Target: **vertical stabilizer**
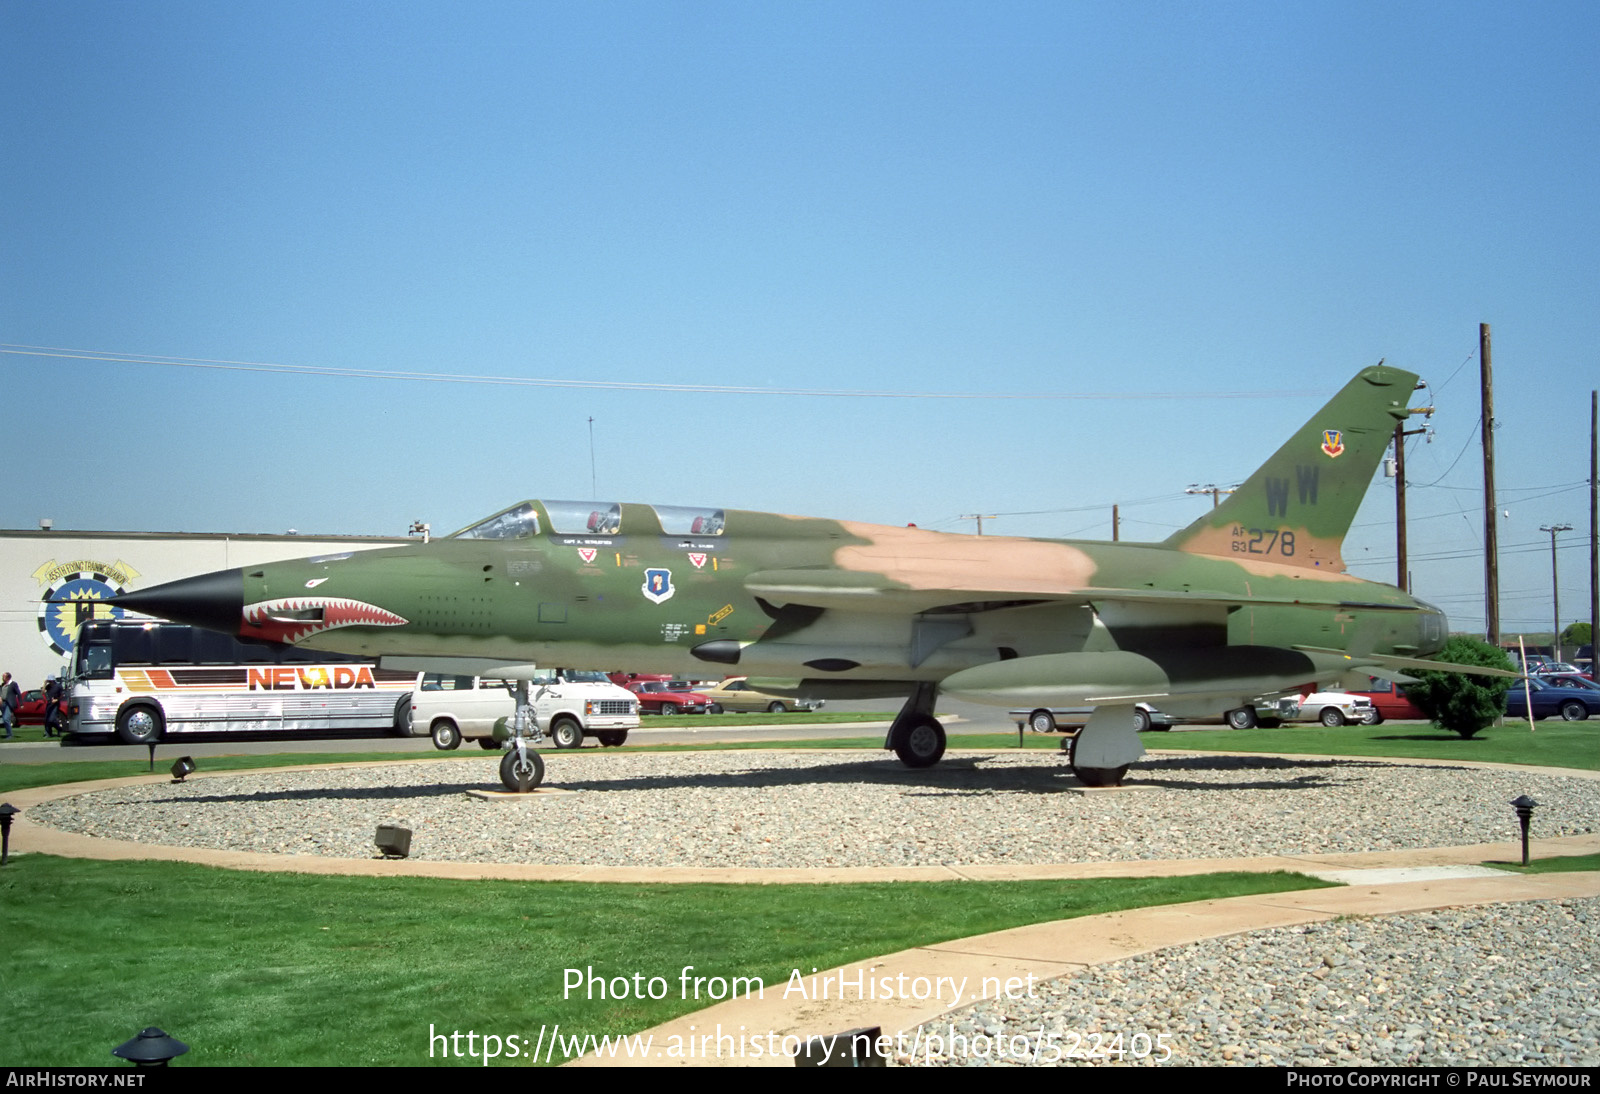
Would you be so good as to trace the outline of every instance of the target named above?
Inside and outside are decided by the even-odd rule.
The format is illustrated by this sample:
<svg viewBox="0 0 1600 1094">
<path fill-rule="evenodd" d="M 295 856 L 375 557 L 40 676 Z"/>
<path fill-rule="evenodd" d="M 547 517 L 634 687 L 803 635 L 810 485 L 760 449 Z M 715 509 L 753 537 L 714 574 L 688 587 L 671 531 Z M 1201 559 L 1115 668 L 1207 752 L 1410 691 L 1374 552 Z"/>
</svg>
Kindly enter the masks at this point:
<svg viewBox="0 0 1600 1094">
<path fill-rule="evenodd" d="M 1417 375 L 1380 364 L 1363 370 L 1220 506 L 1165 541 L 1165 546 L 1188 553 L 1343 572 L 1342 543 L 1399 421 L 1405 421 Z"/>
</svg>

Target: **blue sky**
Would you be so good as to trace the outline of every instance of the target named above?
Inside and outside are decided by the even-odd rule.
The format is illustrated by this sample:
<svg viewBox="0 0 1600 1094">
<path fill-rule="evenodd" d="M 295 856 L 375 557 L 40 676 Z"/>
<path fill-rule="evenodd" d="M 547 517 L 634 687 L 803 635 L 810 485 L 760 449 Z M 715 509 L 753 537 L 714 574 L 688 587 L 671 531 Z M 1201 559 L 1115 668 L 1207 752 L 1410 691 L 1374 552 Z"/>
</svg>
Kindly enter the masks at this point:
<svg viewBox="0 0 1600 1094">
<path fill-rule="evenodd" d="M 1482 624 L 1476 325 L 1494 328 L 1506 628 L 1549 627 L 1549 522 L 1573 523 L 1561 561 L 1565 619 L 1586 613 L 1588 391 L 1600 384 L 1598 9 L 1593 4 L 941 3 L 40 4 L 1 0 L 0 343 L 94 353 L 0 353 L 2 526 L 109 529 L 399 534 L 414 518 L 452 529 L 522 497 L 588 497 L 592 470 L 602 497 L 762 509 L 962 530 L 961 513 L 999 513 L 993 533 L 1110 538 L 1110 504 L 1123 503 L 1124 538 L 1161 538 L 1209 505 L 1184 487 L 1241 480 L 1357 370 L 1384 357 L 1434 383 L 1436 441 L 1408 448 L 1414 586 L 1464 627 Z M 434 383 L 179 367 L 89 359 L 103 353 L 297 366 L 625 382 L 1020 396 L 1004 400 L 837 397 Z M 1378 480 L 1346 548 L 1358 574 L 1393 580 L 1393 488 Z"/>
</svg>

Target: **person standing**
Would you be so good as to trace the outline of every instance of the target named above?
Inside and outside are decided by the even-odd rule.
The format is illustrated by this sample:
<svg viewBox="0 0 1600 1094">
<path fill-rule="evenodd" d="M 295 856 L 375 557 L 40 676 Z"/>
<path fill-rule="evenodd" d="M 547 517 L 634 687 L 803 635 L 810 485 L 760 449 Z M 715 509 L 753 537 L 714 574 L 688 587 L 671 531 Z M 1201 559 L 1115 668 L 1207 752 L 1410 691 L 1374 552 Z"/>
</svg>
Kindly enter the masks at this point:
<svg viewBox="0 0 1600 1094">
<path fill-rule="evenodd" d="M 6 740 L 13 739 L 13 728 L 17 710 L 20 704 L 20 692 L 9 671 L 0 675 L 0 721 L 4 726 Z"/>
<path fill-rule="evenodd" d="M 45 701 L 44 716 L 44 729 L 47 737 L 60 737 L 60 702 L 64 694 L 61 685 L 55 676 L 47 677 L 43 690 L 43 696 Z"/>
</svg>

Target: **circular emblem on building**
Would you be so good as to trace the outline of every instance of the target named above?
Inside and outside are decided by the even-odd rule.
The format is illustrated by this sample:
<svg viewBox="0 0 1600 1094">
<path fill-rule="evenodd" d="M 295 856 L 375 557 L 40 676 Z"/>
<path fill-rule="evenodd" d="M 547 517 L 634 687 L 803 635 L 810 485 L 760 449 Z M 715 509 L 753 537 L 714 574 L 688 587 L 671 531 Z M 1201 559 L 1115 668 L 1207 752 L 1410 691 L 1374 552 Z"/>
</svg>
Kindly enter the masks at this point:
<svg viewBox="0 0 1600 1094">
<path fill-rule="evenodd" d="M 38 612 L 38 626 L 42 640 L 58 655 L 71 656 L 78 627 L 92 619 L 121 619 L 125 614 L 123 609 L 102 602 L 124 591 L 120 585 L 114 585 L 107 574 L 93 571 L 77 571 L 53 575 L 53 584 L 42 594 Z"/>
</svg>

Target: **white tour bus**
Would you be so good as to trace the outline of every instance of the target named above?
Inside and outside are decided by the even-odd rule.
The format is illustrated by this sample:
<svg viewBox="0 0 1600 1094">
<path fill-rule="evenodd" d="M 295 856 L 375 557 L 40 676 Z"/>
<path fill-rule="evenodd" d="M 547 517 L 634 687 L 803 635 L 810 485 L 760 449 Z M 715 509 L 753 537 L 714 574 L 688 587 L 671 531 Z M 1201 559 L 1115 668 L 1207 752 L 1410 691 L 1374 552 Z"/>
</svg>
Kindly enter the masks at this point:
<svg viewBox="0 0 1600 1094">
<path fill-rule="evenodd" d="M 204 734 L 271 734 L 331 738 L 404 732 L 409 722 L 411 692 L 416 673 L 381 670 L 369 660 L 269 643 L 252 642 L 184 624 L 88 621 L 79 630 L 67 685 L 69 735 L 80 738 L 113 736 L 124 743 L 147 744 L 169 737 Z"/>
</svg>

